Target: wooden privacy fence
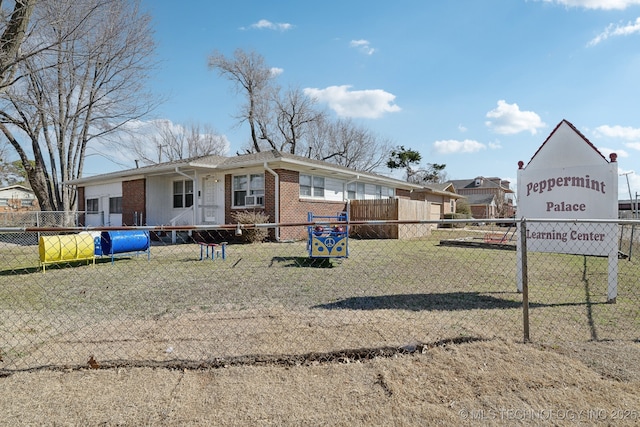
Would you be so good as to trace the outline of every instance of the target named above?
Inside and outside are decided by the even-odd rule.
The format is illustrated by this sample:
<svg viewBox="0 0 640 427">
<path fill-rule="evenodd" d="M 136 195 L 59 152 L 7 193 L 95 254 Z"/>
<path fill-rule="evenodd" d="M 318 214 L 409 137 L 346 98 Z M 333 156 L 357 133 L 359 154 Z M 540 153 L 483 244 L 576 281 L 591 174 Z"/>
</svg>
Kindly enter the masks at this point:
<svg viewBox="0 0 640 427">
<path fill-rule="evenodd" d="M 427 201 L 400 199 L 377 199 L 373 200 L 351 200 L 350 205 L 350 221 L 382 220 L 440 220 L 440 210 L 435 208 L 439 205 L 433 205 Z M 383 225 L 352 225 L 351 235 L 362 238 L 404 239 L 428 236 L 431 230 L 437 226 L 434 224 L 387 224 Z"/>
</svg>

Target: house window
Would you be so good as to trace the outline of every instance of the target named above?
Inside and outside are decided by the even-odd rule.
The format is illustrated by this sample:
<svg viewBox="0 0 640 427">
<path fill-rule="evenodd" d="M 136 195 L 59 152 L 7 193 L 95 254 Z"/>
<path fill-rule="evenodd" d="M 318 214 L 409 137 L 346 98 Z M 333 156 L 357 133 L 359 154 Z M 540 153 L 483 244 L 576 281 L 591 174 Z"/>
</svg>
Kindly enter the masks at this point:
<svg viewBox="0 0 640 427">
<path fill-rule="evenodd" d="M 347 198 L 351 200 L 356 199 L 365 199 L 365 183 L 353 182 L 348 184 L 347 185 Z"/>
<path fill-rule="evenodd" d="M 455 203 L 454 199 L 451 199 L 450 202 L 450 212 L 455 212 Z"/>
<path fill-rule="evenodd" d="M 95 213 L 99 212 L 99 205 L 98 200 L 99 199 L 96 198 L 92 199 L 87 199 L 86 202 L 86 211 L 91 213 Z"/>
<path fill-rule="evenodd" d="M 193 206 L 193 180 L 181 180 L 179 181 L 173 181 L 173 208 L 185 208 Z"/>
<path fill-rule="evenodd" d="M 110 197 L 109 200 L 109 213 L 112 214 L 121 214 L 122 212 L 122 197 Z"/>
<path fill-rule="evenodd" d="M 34 199 L 22 199 L 21 201 L 21 205 L 25 207 L 29 206 L 33 206 L 34 204 Z"/>
<path fill-rule="evenodd" d="M 263 206 L 264 204 L 264 174 L 252 174 L 248 175 L 239 175 L 233 176 L 233 205 L 236 207 Z"/>
<path fill-rule="evenodd" d="M 0 198 L 0 206 L 8 206 L 9 202 L 9 199 L 5 198 Z"/>
<path fill-rule="evenodd" d="M 316 176 L 300 174 L 299 178 L 300 194 L 301 197 L 324 197 L 325 182 L 325 178 Z"/>
<path fill-rule="evenodd" d="M 385 187 L 387 186 L 376 185 L 375 188 L 375 198 L 378 199 L 382 199 L 393 198 L 394 196 L 394 192 L 393 188 Z"/>
</svg>

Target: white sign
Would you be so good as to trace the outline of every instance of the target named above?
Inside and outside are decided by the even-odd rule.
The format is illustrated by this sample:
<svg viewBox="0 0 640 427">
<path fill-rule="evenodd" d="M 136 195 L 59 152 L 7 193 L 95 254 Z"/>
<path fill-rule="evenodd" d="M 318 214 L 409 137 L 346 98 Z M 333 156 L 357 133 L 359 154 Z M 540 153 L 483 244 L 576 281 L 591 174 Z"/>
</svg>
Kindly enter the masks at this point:
<svg viewBox="0 0 640 427">
<path fill-rule="evenodd" d="M 605 162 L 601 165 L 579 166 L 563 168 L 539 169 L 520 169 L 518 176 L 518 217 L 536 219 L 617 219 L 618 212 L 617 205 L 617 164 Z M 614 248 L 617 252 L 617 224 L 587 223 L 573 224 L 567 223 L 527 222 L 527 250 L 542 252 L 553 252 L 590 255 L 608 255 Z"/>
<path fill-rule="evenodd" d="M 517 214 L 519 219 L 544 220 L 526 222 L 526 242 L 528 251 L 604 256 L 609 257 L 609 272 L 608 300 L 615 300 L 617 293 L 617 236 L 618 228 L 617 223 L 603 223 L 596 220 L 616 220 L 618 216 L 618 170 L 614 154 L 609 163 L 574 126 L 563 119 L 534 155 L 526 168 L 521 161 L 518 173 L 518 191 Z M 518 239 L 518 290 L 522 291 L 521 262 L 522 242 Z M 572 223 L 565 220 L 593 220 L 593 222 Z M 520 221 L 518 223 L 518 236 L 522 234 Z M 561 218 L 563 222 L 547 221 Z"/>
</svg>

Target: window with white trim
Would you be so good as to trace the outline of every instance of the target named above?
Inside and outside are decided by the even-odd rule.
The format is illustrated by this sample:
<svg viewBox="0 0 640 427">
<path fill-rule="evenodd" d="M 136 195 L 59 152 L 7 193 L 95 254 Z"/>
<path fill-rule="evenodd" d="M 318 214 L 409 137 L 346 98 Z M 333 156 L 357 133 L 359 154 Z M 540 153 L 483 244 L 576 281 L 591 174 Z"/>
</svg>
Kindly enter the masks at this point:
<svg viewBox="0 0 640 427">
<path fill-rule="evenodd" d="M 347 185 L 347 197 L 349 200 L 360 199 L 365 199 L 365 184 L 360 182 L 352 182 Z"/>
<path fill-rule="evenodd" d="M 264 183 L 265 179 L 263 174 L 250 174 L 248 175 L 237 175 L 233 176 L 232 184 L 233 190 L 233 207 L 239 207 L 264 206 L 264 192 L 265 194 Z"/>
<path fill-rule="evenodd" d="M 112 214 L 121 214 L 122 212 L 122 197 L 110 197 L 109 200 L 109 213 Z"/>
<path fill-rule="evenodd" d="M 87 199 L 86 202 L 86 211 L 91 213 L 95 213 L 99 212 L 99 199 L 97 198 L 93 198 L 91 199 Z"/>
<path fill-rule="evenodd" d="M 185 208 L 193 206 L 193 180 L 179 180 L 173 182 L 173 208 Z"/>
<path fill-rule="evenodd" d="M 375 188 L 375 198 L 378 199 L 382 199 L 383 197 L 383 186 L 379 185 L 376 185 Z"/>
<path fill-rule="evenodd" d="M 379 185 L 375 185 L 375 197 L 376 199 L 380 199 L 393 198 L 394 196 L 394 189 L 389 187 Z"/>
<path fill-rule="evenodd" d="M 300 196 L 303 197 L 313 197 L 324 198 L 325 182 L 325 178 L 323 177 L 308 175 L 304 174 L 300 174 L 299 178 Z"/>
</svg>

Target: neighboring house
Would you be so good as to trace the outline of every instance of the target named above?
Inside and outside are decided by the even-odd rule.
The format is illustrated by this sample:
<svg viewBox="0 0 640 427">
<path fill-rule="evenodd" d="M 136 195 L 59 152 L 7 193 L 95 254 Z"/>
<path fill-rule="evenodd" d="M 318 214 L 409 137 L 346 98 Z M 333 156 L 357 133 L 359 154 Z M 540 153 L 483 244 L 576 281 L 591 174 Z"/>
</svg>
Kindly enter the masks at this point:
<svg viewBox="0 0 640 427">
<path fill-rule="evenodd" d="M 433 189 L 372 173 L 358 171 L 329 163 L 272 150 L 263 152 L 232 157 L 210 156 L 159 164 L 73 180 L 64 184 L 78 187 L 78 211 L 87 211 L 86 226 L 113 225 L 217 225 L 234 223 L 232 213 L 248 209 L 264 211 L 272 223 L 293 223 L 306 222 L 308 211 L 318 215 L 333 215 L 346 209 L 349 200 L 397 198 L 430 200 L 437 197 L 442 206 L 437 209 L 446 212 L 452 205 L 449 198 L 459 197 L 445 190 Z M 274 238 L 279 239 L 300 238 L 300 229 L 281 227 Z M 440 211 L 435 219 L 442 218 Z"/>
<path fill-rule="evenodd" d="M 35 211 L 39 210 L 39 205 L 36 197 L 34 193 L 30 188 L 20 185 L 12 185 L 6 187 L 0 188 L 0 212 L 16 212 Z"/>
<path fill-rule="evenodd" d="M 619 219 L 636 219 L 640 218 L 640 200 L 635 199 L 629 200 L 631 199 L 625 199 L 623 200 L 619 200 L 618 203 Z"/>
<path fill-rule="evenodd" d="M 505 218 L 515 215 L 515 207 L 513 203 L 513 195 L 516 193 L 510 189 L 510 182 L 496 177 L 487 178 L 482 176 L 471 179 L 457 180 L 448 181 L 459 195 L 466 196 L 470 207 L 472 216 L 475 218 L 491 219 L 504 217 Z"/>
<path fill-rule="evenodd" d="M 452 183 L 448 182 L 446 183 L 431 183 L 424 185 L 423 189 L 414 190 L 411 194 L 411 199 L 416 200 L 424 200 L 429 202 L 430 206 L 432 219 L 434 218 L 443 219 L 445 214 L 456 212 L 457 200 L 466 197 L 456 193 L 455 189 Z"/>
<path fill-rule="evenodd" d="M 471 212 L 472 217 L 480 219 L 493 218 L 497 218 L 497 209 L 496 196 L 493 194 L 471 194 L 466 196 Z"/>
</svg>

